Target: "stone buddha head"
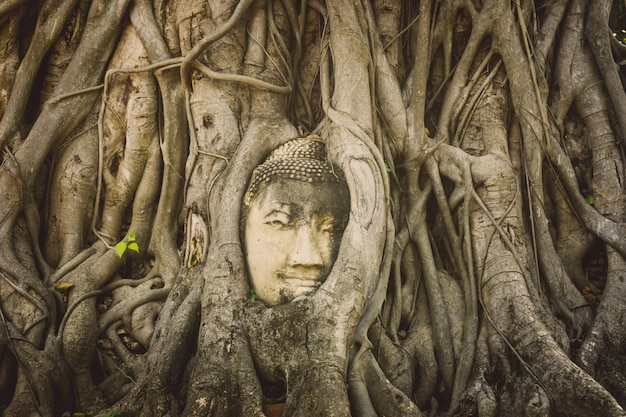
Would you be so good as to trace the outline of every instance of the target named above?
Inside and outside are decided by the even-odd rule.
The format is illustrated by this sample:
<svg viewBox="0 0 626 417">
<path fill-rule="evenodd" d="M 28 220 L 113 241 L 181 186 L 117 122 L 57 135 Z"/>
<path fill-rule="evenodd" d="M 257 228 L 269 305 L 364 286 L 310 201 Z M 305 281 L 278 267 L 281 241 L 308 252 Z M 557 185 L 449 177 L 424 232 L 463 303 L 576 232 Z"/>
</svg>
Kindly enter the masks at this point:
<svg viewBox="0 0 626 417">
<path fill-rule="evenodd" d="M 343 174 L 326 159 L 325 143 L 315 137 L 293 139 L 274 150 L 266 160 L 254 170 L 249 186 L 244 198 L 244 221 L 243 225 L 244 251 L 252 288 L 258 298 L 268 306 L 276 306 L 313 293 L 320 287 L 329 274 L 336 259 L 342 235 L 348 220 L 350 208 L 350 196 Z"/>
</svg>

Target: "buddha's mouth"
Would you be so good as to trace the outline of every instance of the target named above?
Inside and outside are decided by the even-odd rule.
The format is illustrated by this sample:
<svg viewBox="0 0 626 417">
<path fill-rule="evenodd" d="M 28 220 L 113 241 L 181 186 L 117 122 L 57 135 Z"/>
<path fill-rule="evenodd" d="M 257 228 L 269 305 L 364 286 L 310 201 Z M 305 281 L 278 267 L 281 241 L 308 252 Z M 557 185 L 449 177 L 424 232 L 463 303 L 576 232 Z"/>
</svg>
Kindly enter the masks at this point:
<svg viewBox="0 0 626 417">
<path fill-rule="evenodd" d="M 296 287 L 300 287 L 317 288 L 321 285 L 321 281 L 317 279 L 310 279 L 306 278 L 304 279 L 300 278 L 287 277 L 282 279 L 291 286 Z"/>
</svg>

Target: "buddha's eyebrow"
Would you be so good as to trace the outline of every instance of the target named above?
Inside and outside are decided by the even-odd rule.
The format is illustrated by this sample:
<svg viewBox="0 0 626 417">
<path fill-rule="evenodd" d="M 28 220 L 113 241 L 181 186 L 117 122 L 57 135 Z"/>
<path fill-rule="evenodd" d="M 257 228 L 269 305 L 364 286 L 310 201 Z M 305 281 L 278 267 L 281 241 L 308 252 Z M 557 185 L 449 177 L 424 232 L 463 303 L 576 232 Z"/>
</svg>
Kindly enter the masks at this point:
<svg viewBox="0 0 626 417">
<path fill-rule="evenodd" d="M 266 218 L 271 217 L 277 215 L 284 215 L 291 216 L 291 215 L 290 211 L 284 210 L 280 208 L 276 209 L 272 209 L 263 216 Z"/>
<path fill-rule="evenodd" d="M 295 211 L 295 208 L 293 204 L 273 202 L 266 206 L 266 216 L 273 215 L 277 213 L 283 213 L 289 215 L 293 215 Z"/>
</svg>

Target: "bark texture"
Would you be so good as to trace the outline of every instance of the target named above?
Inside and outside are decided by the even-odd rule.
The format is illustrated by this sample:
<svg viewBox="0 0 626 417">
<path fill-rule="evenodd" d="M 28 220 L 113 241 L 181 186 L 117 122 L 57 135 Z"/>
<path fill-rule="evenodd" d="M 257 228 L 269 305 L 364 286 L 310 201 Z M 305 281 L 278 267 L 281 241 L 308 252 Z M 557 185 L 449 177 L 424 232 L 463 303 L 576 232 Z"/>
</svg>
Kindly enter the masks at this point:
<svg viewBox="0 0 626 417">
<path fill-rule="evenodd" d="M 626 213 L 624 46 L 612 34 L 623 22 L 618 1 L 386 0 L 8 0 L 0 5 L 0 349 L 0 414 L 4 416 L 333 416 L 624 417 L 626 402 Z M 345 176 L 350 193 L 350 215 L 332 271 L 316 292 L 270 309 L 251 292 L 242 242 L 242 203 L 253 169 L 277 147 L 293 138 L 315 135 L 326 143 L 327 157 Z"/>
</svg>

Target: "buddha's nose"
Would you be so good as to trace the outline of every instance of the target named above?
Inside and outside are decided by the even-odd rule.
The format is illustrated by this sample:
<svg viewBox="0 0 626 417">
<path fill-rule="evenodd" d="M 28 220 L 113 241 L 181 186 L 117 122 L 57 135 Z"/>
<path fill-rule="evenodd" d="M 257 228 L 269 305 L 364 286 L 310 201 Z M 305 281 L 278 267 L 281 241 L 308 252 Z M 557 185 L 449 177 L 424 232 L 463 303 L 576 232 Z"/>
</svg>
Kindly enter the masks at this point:
<svg viewBox="0 0 626 417">
<path fill-rule="evenodd" d="M 317 267 L 324 267 L 324 259 L 320 247 L 319 236 L 316 236 L 315 232 L 310 224 L 302 224 L 297 227 L 293 246 L 290 253 L 290 262 L 292 266 Z"/>
</svg>

